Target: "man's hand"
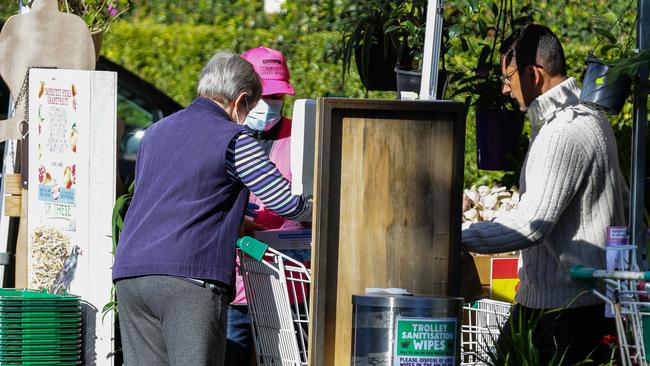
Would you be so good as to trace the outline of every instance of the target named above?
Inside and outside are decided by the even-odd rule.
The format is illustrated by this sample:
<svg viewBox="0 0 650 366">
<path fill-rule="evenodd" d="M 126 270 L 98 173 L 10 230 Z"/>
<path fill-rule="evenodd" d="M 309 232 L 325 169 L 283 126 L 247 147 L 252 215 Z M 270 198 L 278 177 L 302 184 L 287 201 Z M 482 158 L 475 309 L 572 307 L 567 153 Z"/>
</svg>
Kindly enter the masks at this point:
<svg viewBox="0 0 650 366">
<path fill-rule="evenodd" d="M 249 236 L 254 237 L 254 232 L 257 231 L 262 231 L 267 230 L 267 228 L 261 225 L 255 223 L 251 220 L 244 218 L 244 219 L 240 226 L 239 233 L 239 237 Z"/>
</svg>

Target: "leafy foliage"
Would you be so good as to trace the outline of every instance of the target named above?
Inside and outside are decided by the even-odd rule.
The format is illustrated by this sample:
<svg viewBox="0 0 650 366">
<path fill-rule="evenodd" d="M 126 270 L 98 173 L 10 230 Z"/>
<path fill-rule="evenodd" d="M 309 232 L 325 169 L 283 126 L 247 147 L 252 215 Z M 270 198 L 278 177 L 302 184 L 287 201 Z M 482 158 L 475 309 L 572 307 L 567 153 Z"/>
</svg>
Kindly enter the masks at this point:
<svg viewBox="0 0 650 366">
<path fill-rule="evenodd" d="M 315 98 L 321 96 L 337 96 L 383 98 L 395 98 L 392 92 L 364 92 L 355 69 L 351 68 L 350 76 L 344 83 L 341 76 L 342 67 L 340 37 L 346 17 L 360 16 L 360 12 L 343 12 L 347 10 L 360 9 L 357 1 L 332 0 L 324 1 L 287 0 L 281 14 L 267 15 L 261 12 L 262 1 L 235 0 L 226 5 L 218 1 L 202 0 L 191 3 L 179 0 L 167 0 L 152 2 L 133 0 L 133 12 L 124 15 L 130 22 L 116 22 L 104 37 L 103 53 L 106 57 L 123 65 L 157 86 L 182 104 L 187 104 L 194 98 L 196 81 L 200 68 L 216 50 L 229 49 L 239 52 L 262 45 L 280 49 L 287 57 L 298 98 Z M 494 40 L 494 1 L 482 0 L 454 0 L 445 3 L 444 15 L 447 26 L 444 42 L 446 67 L 452 76 L 447 95 L 457 94 L 453 99 L 466 103 L 467 93 L 459 92 L 461 80 L 475 75 L 483 47 Z M 593 28 L 597 26 L 604 27 L 603 18 L 613 23 L 629 4 L 629 0 L 593 0 L 586 6 L 582 0 L 569 0 L 560 2 L 534 2 L 531 10 L 533 21 L 546 24 L 560 37 L 564 46 L 570 76 L 575 76 L 580 82 L 587 55 L 600 38 Z M 467 122 L 465 170 L 465 185 L 488 184 L 494 181 L 516 183 L 519 173 L 479 171 L 476 167 L 474 107 L 470 107 Z M 612 121 L 618 141 L 621 163 L 624 173 L 629 172 L 630 162 L 629 152 L 632 111 L 631 103 L 627 103 L 623 112 Z M 619 41 L 626 40 L 635 16 L 631 10 L 612 31 Z M 514 14 L 520 14 L 524 4 L 515 4 Z M 285 114 L 290 113 L 293 97 L 286 104 Z M 482 21 L 478 21 L 478 11 L 483 11 Z"/>
<path fill-rule="evenodd" d="M 393 2 L 390 5 L 392 10 L 384 26 L 386 35 L 395 34 L 401 41 L 400 47 L 409 52 L 412 57 L 412 63 L 410 67 L 415 70 L 420 70 L 422 66 L 426 23 L 426 15 L 427 1 L 421 0 L 413 0 L 409 1 Z"/>
<path fill-rule="evenodd" d="M 348 8 L 342 13 L 341 36 L 340 41 L 341 57 L 343 61 L 342 66 L 342 77 L 345 78 L 346 74 L 350 74 L 353 54 L 359 50 L 358 54 L 362 59 L 356 61 L 362 69 L 364 74 L 368 74 L 369 64 L 379 60 L 370 60 L 371 50 L 371 46 L 379 44 L 384 51 L 384 59 L 390 51 L 399 49 L 399 39 L 396 34 L 387 31 L 385 27 L 390 21 L 391 8 L 392 2 L 388 0 L 365 0 L 361 1 L 351 2 Z"/>
<path fill-rule="evenodd" d="M 357 74 L 345 85 L 340 78 L 340 60 L 336 59 L 337 49 L 338 33 L 330 32 L 322 32 L 310 34 L 298 34 L 282 30 L 248 29 L 221 29 L 205 25 L 167 25 L 147 22 L 118 23 L 106 34 L 102 51 L 105 56 L 123 65 L 151 82 L 180 103 L 185 105 L 189 104 L 196 94 L 196 83 L 201 68 L 214 53 L 220 50 L 231 50 L 239 53 L 254 47 L 265 46 L 281 50 L 287 59 L 292 78 L 292 82 L 297 92 L 296 98 L 316 98 L 320 96 L 341 96 L 360 97 L 364 95 Z M 370 97 L 394 97 L 393 93 L 370 93 Z M 293 98 L 289 98 L 287 106 L 292 105 Z"/>
<path fill-rule="evenodd" d="M 115 203 L 112 214 L 112 252 L 115 256 L 117 246 L 119 241 L 119 237 L 122 231 L 124 221 L 127 211 L 132 199 L 135 187 L 135 181 L 131 183 L 131 184 L 127 192 L 120 196 Z M 110 301 L 102 307 L 102 321 L 109 312 L 114 312 L 117 317 L 118 307 L 115 288 L 114 285 L 111 289 L 110 297 Z"/>
<path fill-rule="evenodd" d="M 59 10 L 62 12 L 66 12 L 78 15 L 85 21 L 91 32 L 103 32 L 122 15 L 130 9 L 131 5 L 131 0 L 58 0 Z"/>
<path fill-rule="evenodd" d="M 466 4 L 458 17 L 458 21 L 447 30 L 452 34 L 459 34 L 461 53 L 468 53 L 470 49 L 479 51 L 475 66 L 470 72 L 452 71 L 452 79 L 457 80 L 460 87 L 454 95 L 463 94 L 477 109 L 491 110 L 518 109 L 512 99 L 501 93 L 502 84 L 500 79 L 501 71 L 499 49 L 505 37 L 513 31 L 528 23 L 532 22 L 535 9 L 530 3 L 515 9 L 507 0 L 502 0 L 481 2 L 473 0 L 465 0 Z M 470 37 L 466 34 L 479 36 Z"/>
</svg>

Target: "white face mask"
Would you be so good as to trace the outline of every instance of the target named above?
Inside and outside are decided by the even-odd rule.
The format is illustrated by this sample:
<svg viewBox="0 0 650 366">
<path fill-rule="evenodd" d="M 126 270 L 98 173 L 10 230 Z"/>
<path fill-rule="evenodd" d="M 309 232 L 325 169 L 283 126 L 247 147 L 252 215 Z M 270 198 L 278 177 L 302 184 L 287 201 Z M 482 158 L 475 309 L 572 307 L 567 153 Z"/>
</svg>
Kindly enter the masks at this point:
<svg viewBox="0 0 650 366">
<path fill-rule="evenodd" d="M 255 131 L 269 131 L 281 118 L 281 111 L 283 104 L 283 100 L 267 99 L 260 99 L 256 105 L 251 111 L 246 118 L 245 123 L 249 128 Z"/>
</svg>

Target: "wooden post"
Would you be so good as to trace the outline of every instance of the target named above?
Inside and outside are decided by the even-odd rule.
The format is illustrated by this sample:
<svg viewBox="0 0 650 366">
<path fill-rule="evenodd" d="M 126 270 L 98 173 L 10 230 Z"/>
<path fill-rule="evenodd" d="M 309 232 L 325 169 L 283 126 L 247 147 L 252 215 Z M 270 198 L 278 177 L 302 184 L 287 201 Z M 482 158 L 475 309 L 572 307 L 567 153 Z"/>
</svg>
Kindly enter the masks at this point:
<svg viewBox="0 0 650 366">
<path fill-rule="evenodd" d="M 21 185 L 21 178 L 20 174 L 6 174 L 4 177 L 4 212 L 5 216 L 14 217 L 20 217 L 21 197 L 22 192 Z"/>
<path fill-rule="evenodd" d="M 392 287 L 405 288 L 417 295 L 459 295 L 461 209 L 466 107 L 460 103 L 446 102 L 360 100 L 326 98 L 318 101 L 318 115 L 314 220 L 312 262 L 312 293 L 309 354 L 311 366 L 349 365 L 351 360 L 352 328 L 352 294 L 362 294 L 368 287 Z"/>
<path fill-rule="evenodd" d="M 27 248 L 28 212 L 28 190 L 24 189 L 23 188 L 21 196 L 20 222 L 16 246 L 15 261 L 15 288 L 28 288 L 28 271 Z"/>
</svg>

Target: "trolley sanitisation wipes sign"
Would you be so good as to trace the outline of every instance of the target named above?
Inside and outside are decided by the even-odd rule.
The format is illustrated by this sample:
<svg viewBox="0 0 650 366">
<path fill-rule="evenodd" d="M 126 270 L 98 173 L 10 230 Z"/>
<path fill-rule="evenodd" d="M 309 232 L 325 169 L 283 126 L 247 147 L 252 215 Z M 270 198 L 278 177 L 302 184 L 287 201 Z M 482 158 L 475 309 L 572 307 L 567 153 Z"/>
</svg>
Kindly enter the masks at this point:
<svg viewBox="0 0 650 366">
<path fill-rule="evenodd" d="M 456 342 L 457 326 L 457 320 L 449 318 L 404 318 L 398 317 L 396 320 L 395 353 L 394 366 L 454 366 L 457 346 Z"/>
</svg>

